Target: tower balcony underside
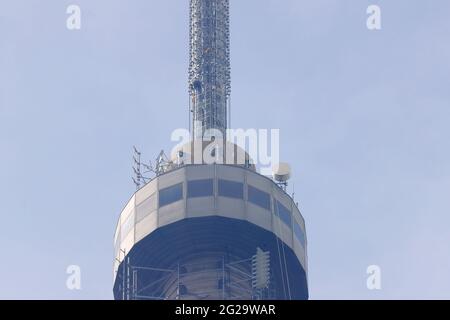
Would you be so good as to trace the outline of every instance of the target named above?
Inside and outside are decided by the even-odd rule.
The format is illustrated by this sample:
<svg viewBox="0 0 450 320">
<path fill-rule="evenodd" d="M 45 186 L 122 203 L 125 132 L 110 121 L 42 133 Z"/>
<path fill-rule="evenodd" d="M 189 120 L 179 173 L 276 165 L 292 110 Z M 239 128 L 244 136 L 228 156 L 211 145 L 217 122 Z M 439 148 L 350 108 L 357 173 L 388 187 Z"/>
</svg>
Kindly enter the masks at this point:
<svg viewBox="0 0 450 320">
<path fill-rule="evenodd" d="M 158 268 L 174 268 L 174 264 L 186 261 L 208 262 L 226 255 L 236 259 L 244 259 L 252 256 L 258 246 L 271 252 L 274 279 L 279 278 L 285 270 L 290 279 L 277 279 L 278 289 L 291 283 L 291 295 L 287 296 L 285 287 L 284 294 L 277 293 L 276 297 L 284 299 L 307 299 L 307 244 L 304 220 L 292 198 L 270 179 L 238 165 L 213 165 L 187 165 L 157 177 L 147 184 L 133 195 L 120 216 L 115 235 L 114 290 L 116 298 L 121 281 L 125 256 L 131 258 L 132 265 L 147 266 Z M 280 254 L 280 242 L 284 250 L 282 260 Z M 282 271 L 279 263 L 287 269 Z"/>
</svg>

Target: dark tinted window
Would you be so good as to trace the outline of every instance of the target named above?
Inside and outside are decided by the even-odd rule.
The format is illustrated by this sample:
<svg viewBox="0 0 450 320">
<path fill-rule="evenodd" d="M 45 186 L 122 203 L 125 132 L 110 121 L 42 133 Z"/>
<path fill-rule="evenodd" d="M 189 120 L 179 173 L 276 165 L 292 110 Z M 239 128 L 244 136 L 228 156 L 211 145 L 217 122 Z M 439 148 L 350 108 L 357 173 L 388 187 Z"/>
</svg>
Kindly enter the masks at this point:
<svg viewBox="0 0 450 320">
<path fill-rule="evenodd" d="M 304 249 L 305 247 L 305 236 L 300 226 L 296 223 L 294 223 L 294 233 L 296 237 L 302 245 Z"/>
<path fill-rule="evenodd" d="M 187 194 L 188 198 L 201 197 L 205 197 L 212 196 L 213 194 L 213 180 L 211 179 L 207 179 L 203 180 L 200 180 L 188 181 L 188 185 Z"/>
<path fill-rule="evenodd" d="M 248 201 L 261 207 L 267 210 L 270 210 L 270 195 L 267 193 L 260 190 L 249 185 L 248 188 Z"/>
<path fill-rule="evenodd" d="M 178 184 L 164 189 L 159 190 L 159 207 L 162 207 L 177 201 L 181 200 L 183 196 L 183 188 L 182 183 Z"/>
<path fill-rule="evenodd" d="M 283 222 L 290 227 L 291 225 L 291 214 L 289 209 L 288 209 L 278 201 L 276 202 L 277 204 L 275 209 L 276 211 L 276 213 Z"/>
<path fill-rule="evenodd" d="M 226 197 L 243 199 L 243 185 L 242 183 L 219 179 L 219 196 L 222 196 Z"/>
</svg>

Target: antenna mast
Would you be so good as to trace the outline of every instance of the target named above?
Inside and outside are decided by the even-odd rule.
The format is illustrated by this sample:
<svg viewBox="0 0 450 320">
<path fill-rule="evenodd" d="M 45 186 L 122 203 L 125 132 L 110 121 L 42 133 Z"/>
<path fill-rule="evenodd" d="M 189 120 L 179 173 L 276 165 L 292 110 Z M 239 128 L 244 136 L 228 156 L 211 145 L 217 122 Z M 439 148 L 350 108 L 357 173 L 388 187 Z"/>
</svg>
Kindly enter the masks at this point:
<svg viewBox="0 0 450 320">
<path fill-rule="evenodd" d="M 230 70 L 230 46 L 229 23 L 229 0 L 190 0 L 190 54 L 189 77 L 189 90 L 192 119 L 192 136 L 196 139 L 202 139 L 208 129 L 219 129 L 225 139 L 227 124 L 227 110 L 231 91 Z"/>
<path fill-rule="evenodd" d="M 133 157 L 134 166 L 133 164 L 134 177 L 132 177 L 133 182 L 136 186 L 136 190 L 138 190 L 144 185 L 151 179 L 150 177 L 146 176 L 146 174 L 155 172 L 151 163 L 147 164 L 141 162 L 141 152 L 134 146 L 133 147 L 134 154 Z"/>
</svg>

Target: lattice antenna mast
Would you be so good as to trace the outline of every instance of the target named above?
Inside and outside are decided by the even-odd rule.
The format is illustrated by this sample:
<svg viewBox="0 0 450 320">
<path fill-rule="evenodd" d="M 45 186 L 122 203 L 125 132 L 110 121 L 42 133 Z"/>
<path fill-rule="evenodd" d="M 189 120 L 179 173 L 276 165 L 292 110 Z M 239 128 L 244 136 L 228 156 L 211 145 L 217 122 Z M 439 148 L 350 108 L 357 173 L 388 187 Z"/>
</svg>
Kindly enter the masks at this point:
<svg viewBox="0 0 450 320">
<path fill-rule="evenodd" d="M 221 131 L 224 138 L 226 133 L 231 89 L 230 72 L 230 46 L 229 23 L 229 0 L 190 0 L 190 54 L 189 77 L 190 110 L 192 114 L 192 136 L 196 139 L 202 139 L 205 135 L 205 131 L 209 129 L 217 129 Z"/>
<path fill-rule="evenodd" d="M 141 168 L 141 151 L 140 153 L 134 145 L 133 147 L 134 154 L 133 156 L 134 166 L 133 164 L 134 177 L 132 177 L 134 183 L 136 187 L 136 190 L 140 189 L 142 179 Z"/>
<path fill-rule="evenodd" d="M 133 164 L 134 177 L 132 177 L 133 182 L 136 186 L 136 190 L 138 190 L 144 185 L 152 178 L 147 176 L 147 174 L 155 173 L 155 170 L 153 168 L 152 163 L 146 164 L 141 162 L 141 152 L 134 146 L 133 145 L 134 156 L 133 154 L 133 158 L 134 166 Z"/>
</svg>

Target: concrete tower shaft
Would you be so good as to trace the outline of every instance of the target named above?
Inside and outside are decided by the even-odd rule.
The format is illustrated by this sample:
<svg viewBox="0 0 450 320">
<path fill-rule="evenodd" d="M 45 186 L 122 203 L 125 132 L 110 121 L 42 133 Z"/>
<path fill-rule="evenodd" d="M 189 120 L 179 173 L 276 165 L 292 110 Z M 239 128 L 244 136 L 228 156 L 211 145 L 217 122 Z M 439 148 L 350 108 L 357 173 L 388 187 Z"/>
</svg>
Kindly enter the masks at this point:
<svg viewBox="0 0 450 320">
<path fill-rule="evenodd" d="M 200 140 L 208 129 L 216 129 L 221 131 L 224 137 L 227 126 L 227 111 L 231 89 L 230 78 L 230 53 L 229 20 L 229 0 L 190 0 L 190 53 L 189 76 L 189 89 L 193 126 L 193 137 Z"/>
</svg>

